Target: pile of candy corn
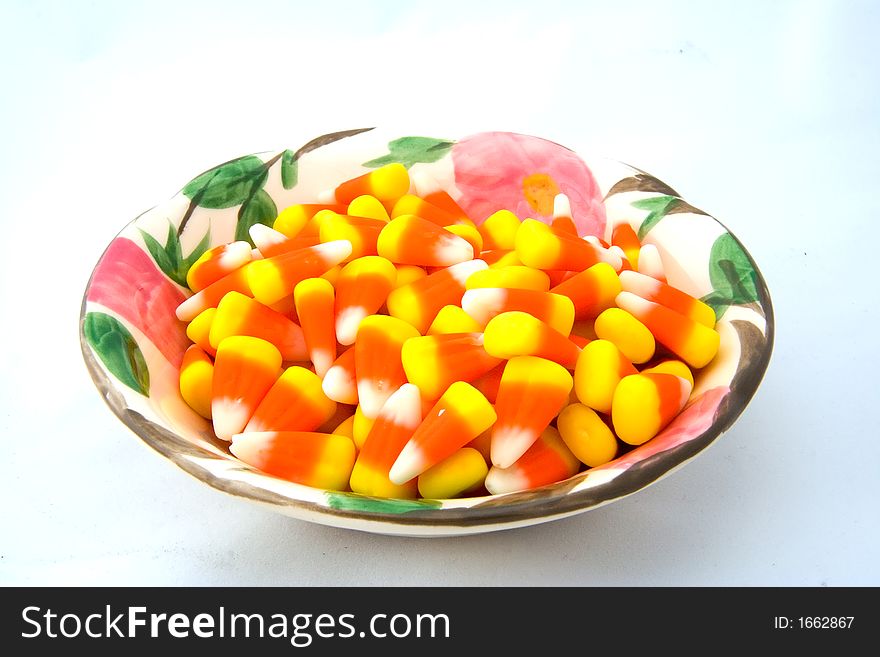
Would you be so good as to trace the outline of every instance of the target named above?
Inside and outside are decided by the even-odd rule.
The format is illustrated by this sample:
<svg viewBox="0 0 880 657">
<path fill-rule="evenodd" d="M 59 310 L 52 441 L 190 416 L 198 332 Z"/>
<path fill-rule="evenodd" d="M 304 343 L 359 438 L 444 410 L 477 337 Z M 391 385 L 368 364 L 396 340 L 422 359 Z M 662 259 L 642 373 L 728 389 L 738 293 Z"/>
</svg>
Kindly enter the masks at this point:
<svg viewBox="0 0 880 657">
<path fill-rule="evenodd" d="M 623 449 L 649 441 L 683 409 L 694 386 L 693 372 L 712 361 L 720 344 L 712 308 L 668 284 L 657 247 L 641 243 L 628 223 L 615 226 L 610 241 L 577 235 L 566 196 L 557 195 L 552 225 L 500 210 L 477 225 L 434 181 L 413 176 L 401 165 L 390 164 L 338 185 L 329 204 L 301 204 L 285 208 L 271 227 L 255 224 L 250 233 L 254 243 L 236 242 L 210 249 L 191 268 L 186 279 L 193 293 L 176 311 L 194 344 L 186 352 L 180 374 L 180 394 L 194 410 L 212 422 L 215 433 L 238 459 L 271 475 L 314 487 L 396 498 L 436 498 L 505 493 L 549 484 L 613 460 Z"/>
</svg>

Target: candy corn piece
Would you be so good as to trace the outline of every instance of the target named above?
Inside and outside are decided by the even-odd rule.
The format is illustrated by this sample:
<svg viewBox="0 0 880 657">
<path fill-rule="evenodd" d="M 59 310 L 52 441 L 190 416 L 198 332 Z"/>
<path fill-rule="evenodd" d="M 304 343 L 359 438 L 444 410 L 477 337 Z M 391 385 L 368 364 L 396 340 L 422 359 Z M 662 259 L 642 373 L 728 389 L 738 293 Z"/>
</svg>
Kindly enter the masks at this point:
<svg viewBox="0 0 880 657">
<path fill-rule="evenodd" d="M 632 268 L 636 267 L 638 263 L 639 253 L 641 247 L 641 243 L 635 231 L 630 224 L 624 222 L 615 226 L 612 231 L 611 240 L 611 244 L 620 248 Z"/>
<path fill-rule="evenodd" d="M 425 219 L 412 215 L 400 215 L 385 225 L 378 237 L 377 248 L 378 254 L 395 263 L 425 266 L 438 266 L 443 267 L 471 260 L 474 256 L 474 248 L 469 242 Z"/>
<path fill-rule="evenodd" d="M 592 341 L 583 348 L 577 360 L 574 376 L 574 388 L 579 401 L 592 409 L 606 414 L 610 413 L 614 391 L 622 378 L 637 373 L 636 368 L 628 361 L 614 344 L 606 340 L 597 339 Z"/>
<path fill-rule="evenodd" d="M 414 215 L 431 222 L 438 226 L 443 227 L 453 225 L 459 223 L 459 218 L 443 209 L 430 203 L 424 199 L 412 194 L 407 194 L 399 198 L 395 204 L 391 214 L 392 219 L 405 215 Z"/>
<path fill-rule="evenodd" d="M 320 276 L 350 256 L 352 248 L 351 243 L 346 240 L 338 240 L 252 262 L 248 264 L 247 280 L 254 297 L 263 304 L 268 305 L 274 303 L 291 294 L 298 283 L 304 279 Z"/>
<path fill-rule="evenodd" d="M 446 499 L 458 497 L 480 486 L 485 479 L 488 469 L 486 462 L 480 452 L 470 447 L 463 447 L 439 463 L 433 466 L 420 475 L 417 480 L 419 493 L 422 498 L 437 499 Z"/>
<path fill-rule="evenodd" d="M 364 415 L 362 407 L 358 404 L 353 415 L 352 434 L 352 438 L 358 450 L 362 448 L 375 422 L 375 418 L 369 418 Z"/>
<path fill-rule="evenodd" d="M 615 458 L 618 448 L 617 440 L 611 429 L 594 410 L 581 403 L 575 403 L 569 405 L 561 411 L 557 419 L 557 427 L 562 439 L 578 460 L 590 467 L 596 467 L 604 464 Z"/>
<path fill-rule="evenodd" d="M 294 366 L 287 368 L 275 382 L 260 402 L 244 429 L 243 433 L 266 431 L 314 431 L 330 418 L 336 410 L 336 403 L 325 396 L 322 389 L 320 377 L 304 367 Z"/>
<path fill-rule="evenodd" d="M 484 375 L 479 377 L 470 383 L 493 404 L 496 403 L 498 391 L 505 366 L 507 361 L 504 361 Z"/>
<path fill-rule="evenodd" d="M 524 265 L 541 269 L 556 270 L 582 271 L 600 262 L 607 262 L 617 270 L 620 265 L 620 257 L 583 239 L 563 233 L 556 233 L 548 226 L 534 219 L 525 219 L 517 233 L 515 246 L 518 256 Z"/>
<path fill-rule="evenodd" d="M 465 290 L 465 284 L 470 275 L 477 271 L 488 268 L 483 260 L 471 260 L 448 267 L 406 285 L 395 288 L 388 296 L 386 303 L 389 314 L 411 324 L 421 333 L 426 332 L 436 315 L 443 306 L 451 304 L 459 305 Z"/>
<path fill-rule="evenodd" d="M 250 236 L 262 258 L 266 258 L 317 245 L 321 241 L 318 235 L 300 236 L 289 238 L 280 232 L 262 224 L 255 224 L 249 230 Z"/>
<path fill-rule="evenodd" d="M 671 360 L 665 360 L 649 368 L 643 369 L 641 373 L 663 373 L 676 375 L 688 382 L 692 391 L 694 384 L 694 380 L 693 375 L 690 369 L 683 361 L 669 359 Z"/>
<path fill-rule="evenodd" d="M 340 344 L 349 345 L 354 343 L 359 324 L 366 317 L 377 312 L 385 302 L 387 296 L 393 288 L 397 278 L 397 270 L 387 259 L 377 256 L 366 256 L 351 261 L 342 268 L 336 283 L 335 322 L 335 335 Z"/>
<path fill-rule="evenodd" d="M 187 337 L 196 345 L 203 349 L 209 355 L 213 357 L 216 353 L 216 349 L 211 346 L 209 336 L 214 317 L 217 311 L 217 308 L 208 308 L 200 313 L 187 325 L 186 332 Z"/>
<path fill-rule="evenodd" d="M 231 336 L 219 343 L 215 360 L 212 388 L 212 417 L 215 434 L 222 440 L 230 441 L 233 435 L 242 431 L 265 395 L 279 376 L 282 357 L 277 348 L 268 341 L 249 336 Z"/>
<path fill-rule="evenodd" d="M 479 254 L 483 249 L 483 239 L 476 226 L 469 224 L 454 224 L 444 227 L 445 230 L 458 236 L 465 240 L 472 246 L 474 254 Z"/>
<path fill-rule="evenodd" d="M 390 219 L 389 213 L 379 199 L 370 195 L 361 195 L 351 201 L 345 211 L 339 213 L 359 217 L 364 217 L 383 221 L 387 223 Z"/>
<path fill-rule="evenodd" d="M 480 259 L 484 260 L 488 264 L 490 268 L 498 268 L 510 266 L 519 266 L 523 264 L 519 259 L 515 250 L 503 250 L 499 249 L 489 250 L 484 249 L 480 255 Z"/>
<path fill-rule="evenodd" d="M 659 373 L 642 373 L 624 377 L 615 389 L 612 404 L 611 416 L 615 432 L 623 442 L 633 445 L 639 445 L 654 437 L 662 429 L 682 410 L 688 399 L 691 387 L 686 380 L 676 375 Z"/>
<path fill-rule="evenodd" d="M 279 247 L 284 244 L 288 244 L 294 241 L 282 233 L 264 224 L 256 223 L 248 229 L 249 235 L 261 257 L 269 257 L 284 251 Z"/>
<path fill-rule="evenodd" d="M 641 247 L 639 253 L 637 266 L 636 268 L 638 272 L 651 277 L 663 283 L 667 282 L 664 266 L 658 248 L 652 244 L 646 244 Z"/>
<path fill-rule="evenodd" d="M 297 324 L 299 320 L 296 313 L 294 298 L 292 293 L 284 297 L 280 300 L 267 306 L 273 310 L 289 318 Z"/>
<path fill-rule="evenodd" d="M 230 450 L 238 459 L 272 476 L 308 486 L 331 490 L 346 490 L 356 454 L 354 444 L 348 437 L 338 434 L 292 431 L 267 431 L 238 434 L 234 436 Z"/>
<path fill-rule="evenodd" d="M 237 241 L 227 244 L 222 244 L 208 250 L 197 259 L 190 268 L 186 277 L 187 284 L 194 293 L 201 290 L 250 261 L 252 257 L 250 245 L 244 241 Z"/>
<path fill-rule="evenodd" d="M 328 211 L 322 218 L 319 234 L 321 241 L 325 243 L 337 240 L 348 240 L 352 245 L 352 251 L 349 258 L 354 259 L 370 255 L 377 255 L 377 240 L 383 228 L 388 225 L 385 221 L 370 218 L 342 215 Z"/>
<path fill-rule="evenodd" d="M 209 308 L 216 308 L 224 296 L 231 291 L 237 292 L 247 295 L 251 295 L 248 277 L 250 268 L 256 261 L 251 261 L 209 285 L 182 302 L 176 309 L 176 314 L 179 320 L 189 322 L 205 310 Z"/>
<path fill-rule="evenodd" d="M 321 242 L 320 233 L 325 221 L 333 217 L 342 216 L 342 213 L 329 209 L 324 209 L 318 211 L 306 224 L 297 236 L 296 239 L 314 238 Z"/>
<path fill-rule="evenodd" d="M 353 412 L 341 422 L 336 425 L 331 432 L 338 435 L 343 435 L 353 440 L 354 442 L 353 434 L 354 436 L 354 431 L 353 427 L 355 418 Z"/>
<path fill-rule="evenodd" d="M 595 319 L 594 328 L 598 337 L 614 343 L 625 357 L 634 364 L 643 364 L 653 357 L 656 345 L 654 337 L 649 329 L 631 314 L 619 308 L 608 308 Z"/>
<path fill-rule="evenodd" d="M 634 269 L 627 257 L 626 254 L 621 247 L 615 245 L 611 245 L 608 250 L 612 253 L 616 254 L 620 258 L 621 264 L 618 273 L 622 271 L 630 271 Z"/>
<path fill-rule="evenodd" d="M 339 403 L 346 404 L 357 404 L 358 400 L 355 364 L 355 347 L 350 347 L 335 360 L 323 377 L 322 388 L 327 397 Z"/>
<path fill-rule="evenodd" d="M 489 355 L 483 347 L 483 333 L 456 333 L 451 334 L 417 337 L 407 340 L 403 345 L 401 352 L 401 359 L 408 381 L 418 387 L 426 399 L 434 400 L 440 397 L 450 385 L 456 381 L 471 381 L 486 373 L 500 363 L 501 359 Z"/>
<path fill-rule="evenodd" d="M 357 197 L 363 195 L 370 195 L 375 197 L 384 204 L 395 201 L 409 191 L 410 183 L 409 175 L 406 168 L 402 164 L 392 163 L 381 167 L 362 175 L 344 182 L 337 186 L 334 191 L 334 196 L 337 203 L 349 204 Z"/>
<path fill-rule="evenodd" d="M 716 355 L 720 342 L 720 336 L 716 331 L 660 304 L 643 299 L 629 292 L 621 292 L 616 299 L 617 305 L 631 314 L 644 324 L 659 342 L 692 367 L 699 369 L 708 364 Z"/>
<path fill-rule="evenodd" d="M 302 361 L 308 357 L 303 331 L 299 326 L 283 315 L 245 295 L 233 291 L 226 294 L 220 302 L 214 314 L 210 329 L 209 338 L 210 345 L 214 350 L 226 338 L 232 336 L 248 336 L 260 338 L 273 344 L 280 352 L 283 360 L 292 361 Z"/>
<path fill-rule="evenodd" d="M 420 391 L 413 384 L 404 384 L 386 400 L 362 446 L 351 474 L 350 485 L 352 491 L 366 495 L 397 498 L 415 498 L 417 494 L 417 481 L 413 480 L 399 484 L 392 483 L 389 478 L 389 472 L 394 462 L 422 420 Z"/>
<path fill-rule="evenodd" d="M 455 333 L 477 333 L 482 332 L 483 327 L 461 307 L 450 304 L 440 309 L 427 331 L 426 335 L 437 335 Z"/>
<path fill-rule="evenodd" d="M 185 402 L 198 414 L 207 419 L 211 419 L 213 367 L 213 361 L 198 345 L 191 345 L 184 354 L 180 369 L 179 386 L 181 395 Z"/>
<path fill-rule="evenodd" d="M 505 468 L 494 466 L 490 469 L 486 477 L 485 484 L 488 491 L 496 495 L 528 490 L 567 479 L 577 473 L 580 468 L 580 463 L 566 445 L 555 428 L 547 427 L 530 447 L 516 462 Z"/>
<path fill-rule="evenodd" d="M 408 265 L 396 264 L 397 275 L 394 287 L 400 287 L 416 281 L 427 276 L 428 274 L 425 268 L 415 265 Z"/>
<path fill-rule="evenodd" d="M 716 321 L 715 313 L 712 307 L 676 288 L 663 283 L 652 277 L 635 271 L 627 271 L 620 274 L 619 278 L 623 291 L 630 292 L 644 299 L 658 303 L 710 328 L 714 328 Z"/>
<path fill-rule="evenodd" d="M 480 453 L 487 465 L 491 463 L 490 453 L 491 445 L 491 429 L 488 429 L 479 435 L 467 444 L 466 447 L 475 449 Z"/>
<path fill-rule="evenodd" d="M 608 249 L 612 246 L 604 240 L 594 235 L 585 235 L 582 239 L 588 242 L 592 245 L 598 248 L 603 249 Z"/>
<path fill-rule="evenodd" d="M 410 176 L 417 195 L 429 203 L 456 217 L 456 224 L 473 223 L 464 210 L 440 184 L 437 180 L 424 172 L 413 172 Z"/>
<path fill-rule="evenodd" d="M 551 225 L 553 232 L 560 234 L 566 234 L 575 237 L 579 236 L 577 228 L 572 218 L 571 206 L 568 197 L 564 194 L 558 194 L 554 197 L 553 212 L 553 217 Z"/>
<path fill-rule="evenodd" d="M 336 340 L 334 320 L 335 299 L 333 286 L 324 278 L 308 278 L 298 283 L 293 291 L 297 313 L 300 320 L 309 358 L 312 362 L 319 377 L 323 377 L 336 359 Z"/>
<path fill-rule="evenodd" d="M 502 209 L 492 214 L 478 227 L 483 239 L 484 249 L 489 250 L 499 249 L 504 250 L 515 250 L 516 237 L 522 223 L 518 216 L 508 210 Z"/>
<path fill-rule="evenodd" d="M 574 307 L 570 299 L 564 296 L 542 291 L 519 289 L 485 288 L 467 290 L 461 299 L 461 308 L 482 328 L 494 317 L 507 311 L 520 311 L 525 312 L 545 322 L 561 334 L 567 335 L 571 332 L 574 321 Z"/>
<path fill-rule="evenodd" d="M 383 315 L 372 315 L 361 321 L 355 344 L 355 365 L 359 406 L 366 417 L 372 419 L 377 416 L 382 406 L 391 394 L 407 380 L 401 361 L 401 349 L 406 340 L 419 336 L 418 331 L 409 324 L 397 318 Z"/>
<path fill-rule="evenodd" d="M 457 381 L 450 386 L 431 409 L 400 452 L 390 470 L 388 479 L 397 484 L 403 484 L 411 480 L 454 453 L 492 425 L 496 419 L 496 414 L 491 404 L 472 386 L 462 381 Z"/>
<path fill-rule="evenodd" d="M 328 281 L 335 289 L 343 266 L 342 264 L 338 264 L 333 267 L 319 277 L 323 279 Z"/>
<path fill-rule="evenodd" d="M 285 235 L 289 238 L 294 238 L 300 235 L 300 234 L 309 222 L 316 214 L 323 210 L 329 210 L 340 213 L 346 213 L 347 206 L 342 204 L 297 204 L 284 209 L 277 217 L 273 223 L 273 229 Z"/>
<path fill-rule="evenodd" d="M 475 225 L 465 211 L 453 198 L 449 193 L 441 189 L 438 190 L 428 193 L 422 195 L 422 198 L 427 202 L 446 211 L 446 212 L 455 217 L 455 225 Z"/>
<path fill-rule="evenodd" d="M 616 296 L 621 292 L 621 282 L 616 272 L 612 266 L 606 263 L 598 263 L 550 288 L 551 292 L 568 297 L 574 305 L 576 319 L 596 317 L 604 310 L 614 305 Z"/>
<path fill-rule="evenodd" d="M 520 265 L 513 265 L 502 267 L 496 267 L 476 272 L 470 276 L 466 283 L 466 290 L 481 288 L 506 288 L 513 289 L 534 290 L 546 292 L 550 287 L 550 278 L 546 273 L 540 270 Z"/>
<path fill-rule="evenodd" d="M 520 356 L 536 356 L 550 360 L 573 369 L 580 353 L 580 349 L 564 335 L 546 323 L 528 313 L 520 311 L 510 311 L 499 314 L 488 322 L 484 331 L 484 346 L 487 353 L 497 358 L 508 359 Z"/>
<path fill-rule="evenodd" d="M 356 409 L 354 405 L 336 403 L 334 411 L 332 415 L 314 430 L 320 433 L 340 433 L 351 438 L 351 433 L 346 433 L 336 430 L 347 420 L 352 420 Z"/>
<path fill-rule="evenodd" d="M 498 418 L 493 430 L 491 448 L 492 463 L 500 468 L 507 468 L 520 458 L 568 401 L 573 382 L 571 374 L 560 365 L 552 361 L 532 356 L 519 356 L 507 361 L 501 380 L 495 405 Z"/>
</svg>

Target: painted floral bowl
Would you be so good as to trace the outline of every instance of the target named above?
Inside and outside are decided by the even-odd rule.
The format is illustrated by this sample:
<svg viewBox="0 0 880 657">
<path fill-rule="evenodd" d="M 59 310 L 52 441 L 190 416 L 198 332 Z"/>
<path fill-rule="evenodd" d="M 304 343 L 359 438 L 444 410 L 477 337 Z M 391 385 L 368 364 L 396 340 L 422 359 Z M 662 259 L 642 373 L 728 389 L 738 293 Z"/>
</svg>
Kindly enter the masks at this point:
<svg viewBox="0 0 880 657">
<path fill-rule="evenodd" d="M 82 351 L 91 377 L 113 412 L 150 447 L 207 485 L 301 519 L 379 533 L 428 536 L 477 533 L 529 525 L 583 512 L 636 492 L 695 457 L 731 426 L 754 394 L 768 365 L 773 343 L 773 315 L 767 288 L 751 257 L 736 238 L 717 220 L 683 200 L 670 186 L 640 170 L 610 160 L 584 160 L 572 150 L 543 139 L 511 133 L 482 133 L 456 139 L 392 135 L 368 128 L 321 136 L 298 148 L 238 157 L 196 176 L 179 193 L 133 220 L 112 240 L 93 271 L 84 296 L 80 326 Z M 692 397 L 683 412 L 655 438 L 602 466 L 586 470 L 564 481 L 525 492 L 447 500 L 392 500 L 311 488 L 269 476 L 237 460 L 179 395 L 178 375 L 183 353 L 189 342 L 173 310 L 185 297 L 185 275 L 192 262 L 208 247 L 246 237 L 251 224 L 271 223 L 280 210 L 294 203 L 314 202 L 320 193 L 345 180 L 392 161 L 433 176 L 478 221 L 503 207 L 521 216 L 550 220 L 553 196 L 561 191 L 570 197 L 574 217 L 592 217 L 577 226 L 582 233 L 607 238 L 613 225 L 625 220 L 660 251 L 670 284 L 706 301 L 717 311 L 721 346 L 713 363 L 698 372 Z"/>
</svg>

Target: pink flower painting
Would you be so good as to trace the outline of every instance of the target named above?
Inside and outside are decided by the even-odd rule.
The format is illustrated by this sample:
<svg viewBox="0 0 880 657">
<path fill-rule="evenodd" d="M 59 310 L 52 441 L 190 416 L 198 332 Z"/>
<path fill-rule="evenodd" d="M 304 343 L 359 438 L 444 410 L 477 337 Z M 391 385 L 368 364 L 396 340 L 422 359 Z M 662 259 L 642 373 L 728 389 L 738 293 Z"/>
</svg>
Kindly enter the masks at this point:
<svg viewBox="0 0 880 657">
<path fill-rule="evenodd" d="M 177 320 L 175 309 L 185 298 L 184 294 L 162 274 L 147 254 L 136 244 L 128 239 L 119 237 L 112 242 L 96 267 L 88 292 L 88 300 L 100 304 L 117 313 L 145 335 L 175 368 L 179 367 L 184 352 L 190 343 L 185 334 L 185 324 Z"/>
<path fill-rule="evenodd" d="M 458 202 L 473 220 L 479 224 L 497 210 L 507 209 L 521 218 L 534 218 L 548 223 L 552 222 L 554 197 L 560 193 L 566 194 L 570 200 L 574 222 L 581 236 L 592 235 L 603 237 L 606 219 L 602 193 L 592 173 L 583 160 L 574 152 L 556 143 L 535 137 L 503 132 L 485 132 L 459 140 L 452 148 L 455 182 L 460 194 Z"/>
</svg>

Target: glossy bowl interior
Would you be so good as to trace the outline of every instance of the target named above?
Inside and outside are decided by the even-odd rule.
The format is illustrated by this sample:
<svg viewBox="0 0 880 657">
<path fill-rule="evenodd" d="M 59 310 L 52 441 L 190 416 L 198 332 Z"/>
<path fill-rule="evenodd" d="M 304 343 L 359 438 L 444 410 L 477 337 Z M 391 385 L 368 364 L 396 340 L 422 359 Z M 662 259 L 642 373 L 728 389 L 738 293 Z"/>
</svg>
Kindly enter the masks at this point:
<svg viewBox="0 0 880 657">
<path fill-rule="evenodd" d="M 535 137 L 498 132 L 443 138 L 394 134 L 368 129 L 342 131 L 269 152 L 235 158 L 195 177 L 180 192 L 134 219 L 112 240 L 96 266 L 85 291 L 80 326 L 82 351 L 90 374 L 111 410 L 141 439 L 180 468 L 210 486 L 301 519 L 379 533 L 429 536 L 477 533 L 533 524 L 589 510 L 640 490 L 696 456 L 732 425 L 754 394 L 768 365 L 773 343 L 773 316 L 769 294 L 757 266 L 741 243 L 716 219 L 687 203 L 671 187 L 647 173 L 618 162 L 585 159 L 564 146 Z M 244 237 L 250 224 L 271 222 L 280 210 L 294 203 L 312 202 L 337 183 L 389 162 L 400 162 L 439 181 L 477 220 L 502 207 L 524 216 L 549 220 L 551 196 L 560 190 L 571 197 L 574 218 L 597 215 L 587 188 L 594 184 L 605 219 L 580 222 L 580 230 L 607 239 L 613 226 L 625 220 L 660 251 L 670 283 L 714 306 L 719 317 L 720 349 L 715 361 L 697 373 L 694 391 L 686 409 L 655 438 L 603 466 L 586 470 L 567 480 L 537 489 L 504 495 L 447 500 L 391 500 L 311 488 L 268 476 L 238 461 L 213 434 L 209 424 L 185 405 L 178 391 L 178 370 L 188 339 L 173 311 L 187 294 L 183 285 L 187 267 L 204 248 Z"/>
</svg>

